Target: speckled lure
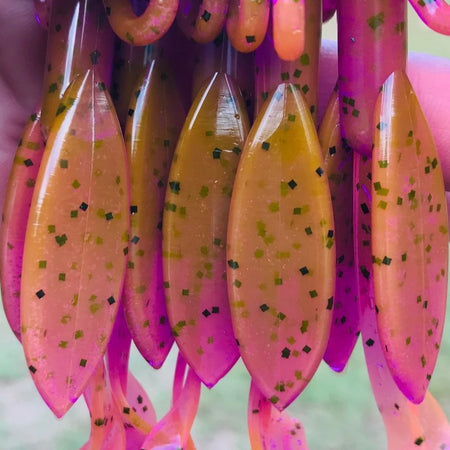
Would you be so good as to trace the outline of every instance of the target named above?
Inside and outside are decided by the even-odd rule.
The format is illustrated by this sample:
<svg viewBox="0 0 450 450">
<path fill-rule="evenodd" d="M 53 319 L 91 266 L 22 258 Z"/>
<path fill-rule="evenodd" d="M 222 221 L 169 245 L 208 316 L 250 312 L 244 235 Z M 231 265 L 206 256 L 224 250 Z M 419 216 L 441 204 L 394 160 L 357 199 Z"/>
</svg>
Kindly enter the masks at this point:
<svg viewBox="0 0 450 450">
<path fill-rule="evenodd" d="M 388 365 L 397 384 L 404 394 L 415 403 L 420 403 L 423 399 L 433 372 L 441 342 L 447 294 L 448 246 L 448 224 L 445 191 L 441 167 L 431 133 L 419 104 L 405 73 L 400 71 L 391 75 L 384 84 L 378 100 L 375 115 L 377 124 L 375 128 L 372 170 L 372 248 L 375 298 L 380 339 Z"/>
<path fill-rule="evenodd" d="M 27 227 L 24 251 L 21 293 L 21 323 L 22 341 L 29 370 L 39 391 L 56 416 L 62 416 L 80 396 L 104 353 L 116 315 L 122 288 L 126 254 L 128 250 L 129 205 L 125 149 L 118 121 L 104 83 L 96 78 L 93 69 L 75 80 L 65 94 L 48 139 L 36 184 Z"/>
<path fill-rule="evenodd" d="M 419 16 L 423 21 L 427 25 L 436 32 L 447 35 L 450 35 L 450 5 L 444 0 L 435 0 L 431 1 L 423 0 L 410 0 L 410 3 Z"/>
<path fill-rule="evenodd" d="M 169 319 L 176 341 L 183 356 L 206 386 L 211 387 L 228 372 L 238 358 L 238 351 L 232 329 L 228 299 L 226 279 L 226 266 L 227 223 L 230 200 L 236 169 L 249 126 L 242 98 L 231 78 L 224 72 L 216 72 L 207 82 L 192 105 L 179 139 L 170 172 L 163 221 L 163 253 L 166 302 Z"/>
<path fill-rule="evenodd" d="M 129 250 L 123 297 L 124 308 L 127 322 L 135 344 L 145 359 L 155 368 L 161 367 L 173 343 L 173 337 L 166 310 L 163 280 L 162 253 L 162 219 L 168 175 L 173 154 L 185 116 L 178 92 L 171 73 L 159 56 L 155 55 L 148 63 L 134 89 L 128 112 L 128 119 L 125 130 L 125 139 L 130 169 L 131 205 L 130 250 Z"/>
<path fill-rule="evenodd" d="M 335 263 L 334 226 L 330 196 L 317 134 L 307 104 L 294 85 L 281 83 L 258 116 L 246 141 L 235 182 L 231 206 L 228 233 L 228 285 L 234 331 L 243 360 L 260 391 L 280 410 L 292 402 L 305 387 L 315 372 L 323 356 L 329 336 L 334 294 Z"/>
<path fill-rule="evenodd" d="M 9 179 L 2 219 L 1 248 L 0 260 L 1 270 L 1 288 L 3 308 L 10 326 L 16 337 L 21 340 L 20 321 L 20 300 L 23 254 L 25 237 L 29 212 L 37 176 L 44 150 L 44 142 L 41 130 L 40 110 L 30 116 L 16 151 Z"/>
<path fill-rule="evenodd" d="M 339 372 L 344 369 L 351 355 L 360 332 L 360 320 L 356 281 L 357 274 L 354 259 L 352 198 L 353 194 L 353 153 L 345 141 L 341 138 L 339 122 L 339 102 L 336 89 L 330 99 L 319 129 L 319 138 L 322 148 L 324 160 L 324 169 L 328 179 L 332 202 L 335 226 L 336 258 L 336 277 L 333 315 L 331 331 L 324 359 L 330 367 Z"/>
</svg>

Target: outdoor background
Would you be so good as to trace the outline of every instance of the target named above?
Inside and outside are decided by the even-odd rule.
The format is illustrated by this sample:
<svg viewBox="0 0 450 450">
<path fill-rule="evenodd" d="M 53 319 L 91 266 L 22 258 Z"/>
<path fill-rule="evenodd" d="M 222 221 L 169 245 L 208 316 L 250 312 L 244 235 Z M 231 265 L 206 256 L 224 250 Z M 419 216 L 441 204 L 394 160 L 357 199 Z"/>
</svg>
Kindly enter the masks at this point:
<svg viewBox="0 0 450 450">
<path fill-rule="evenodd" d="M 360 341 L 344 374 L 335 374 L 323 363 L 306 390 L 287 410 L 303 422 L 311 450 L 347 450 L 351 449 L 382 450 L 386 448 L 386 441 L 381 420 L 371 394 Z M 46 407 L 31 382 L 20 345 L 8 328 L 3 312 L 0 313 L 0 450 L 77 450 L 89 437 L 89 414 L 82 398 L 63 419 L 58 421 Z M 227 376 L 211 391 L 203 387 L 200 407 L 193 431 L 193 438 L 199 450 L 249 450 L 246 421 L 249 376 L 240 361 Z M 146 389 L 160 416 L 169 408 L 172 375 L 176 356 L 174 347 L 164 367 L 157 372 L 149 367 L 135 350 L 132 355 L 131 367 L 134 373 Z M 450 57 L 450 37 L 439 36 L 425 27 L 410 9 L 409 45 L 410 51 L 419 51 Z M 448 415 L 450 415 L 450 393 L 448 372 L 450 368 L 450 328 L 447 324 L 444 340 L 435 374 L 432 379 L 430 389 Z M 336 27 L 333 20 L 324 30 L 324 38 L 335 39 Z"/>
</svg>

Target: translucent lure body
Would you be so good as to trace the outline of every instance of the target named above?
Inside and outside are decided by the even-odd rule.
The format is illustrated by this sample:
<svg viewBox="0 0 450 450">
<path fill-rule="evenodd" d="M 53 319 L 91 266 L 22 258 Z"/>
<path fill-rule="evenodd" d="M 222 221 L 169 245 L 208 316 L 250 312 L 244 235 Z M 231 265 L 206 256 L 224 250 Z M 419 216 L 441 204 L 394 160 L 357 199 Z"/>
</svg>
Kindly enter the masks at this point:
<svg viewBox="0 0 450 450">
<path fill-rule="evenodd" d="M 292 402 L 305 387 L 320 363 L 328 341 L 333 305 L 335 270 L 334 228 L 331 201 L 320 146 L 314 124 L 305 101 L 292 84 L 281 84 L 263 108 L 253 126 L 245 145 L 234 187 L 228 230 L 228 284 L 234 331 L 242 357 L 255 383 L 264 395 L 280 410 Z"/>
<path fill-rule="evenodd" d="M 352 195 L 353 197 L 353 153 L 344 140 L 341 139 L 339 120 L 339 100 L 335 91 L 330 98 L 329 104 L 319 129 L 319 138 L 322 148 L 324 160 L 324 169 L 328 179 L 333 209 L 335 227 L 336 257 L 336 279 L 333 316 L 330 337 L 324 359 L 330 367 L 339 372 L 344 369 L 351 355 L 360 331 L 359 314 L 356 280 L 356 270 L 354 262 Z"/>
<path fill-rule="evenodd" d="M 44 150 L 44 142 L 41 130 L 40 112 L 31 115 L 26 126 L 15 155 L 8 183 L 2 219 L 1 248 L 0 260 L 1 270 L 1 287 L 3 308 L 10 326 L 16 336 L 20 341 L 20 292 L 24 244 L 28 217 L 36 180 Z"/>
<path fill-rule="evenodd" d="M 162 365 L 173 343 L 173 337 L 167 314 L 164 295 L 162 253 L 162 219 L 168 175 L 173 154 L 184 119 L 184 113 L 172 75 L 157 57 L 150 62 L 135 87 L 129 109 L 125 137 L 130 167 L 131 209 L 130 244 L 123 297 L 124 311 L 131 334 L 138 349 L 143 356 L 153 367 L 158 368 Z"/>
<path fill-rule="evenodd" d="M 122 288 L 126 255 L 128 251 L 129 199 L 124 143 L 111 101 L 102 82 L 96 82 L 93 71 L 89 71 L 83 76 L 78 78 L 68 90 L 60 107 L 47 143 L 36 184 L 26 233 L 21 292 L 21 324 L 22 340 L 28 367 L 39 392 L 57 416 L 62 416 L 81 394 L 104 353 L 116 315 Z"/>
<path fill-rule="evenodd" d="M 232 329 L 228 299 L 226 276 L 227 261 L 226 256 L 227 228 L 228 213 L 235 174 L 243 144 L 249 128 L 245 107 L 238 91 L 231 79 L 225 73 L 215 73 L 199 94 L 190 111 L 180 136 L 170 172 L 163 222 L 163 252 L 166 301 L 169 318 L 176 341 L 184 358 L 206 385 L 211 387 L 231 368 L 238 358 L 238 351 Z"/>
<path fill-rule="evenodd" d="M 401 71 L 392 74 L 384 84 L 378 100 L 375 115 L 377 124 L 375 132 L 372 169 L 372 244 L 375 298 L 380 337 L 386 359 L 395 381 L 403 393 L 414 403 L 420 403 L 423 399 L 433 372 L 441 342 L 447 295 L 448 245 L 448 223 L 445 192 L 441 167 L 433 140 L 425 118 L 405 73 Z"/>
</svg>

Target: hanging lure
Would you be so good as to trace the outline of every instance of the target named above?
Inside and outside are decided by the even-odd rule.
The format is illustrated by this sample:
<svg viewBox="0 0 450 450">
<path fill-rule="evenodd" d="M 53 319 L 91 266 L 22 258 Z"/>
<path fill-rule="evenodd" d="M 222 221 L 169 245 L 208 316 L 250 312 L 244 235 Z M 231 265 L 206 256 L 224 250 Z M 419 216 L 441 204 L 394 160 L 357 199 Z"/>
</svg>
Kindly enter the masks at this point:
<svg viewBox="0 0 450 450">
<path fill-rule="evenodd" d="M 20 291 L 24 244 L 28 217 L 36 180 L 44 149 L 44 142 L 41 130 L 40 111 L 32 114 L 29 119 L 17 148 L 9 178 L 2 219 L 2 229 L 0 245 L 1 250 L 0 261 L 1 288 L 3 307 L 9 324 L 16 337 L 20 340 Z"/>
<path fill-rule="evenodd" d="M 47 138 L 65 90 L 76 76 L 82 75 L 95 64 L 98 78 L 109 88 L 111 76 L 110 72 L 113 55 L 113 42 L 114 36 L 111 29 L 108 25 L 103 7 L 100 0 L 51 0 L 51 13 L 50 17 L 44 78 L 42 113 L 41 117 L 43 136 Z"/>
<path fill-rule="evenodd" d="M 332 369 L 339 372 L 344 369 L 351 355 L 360 331 L 359 309 L 356 285 L 356 268 L 354 262 L 353 227 L 352 195 L 353 187 L 353 153 L 344 140 L 341 139 L 339 121 L 339 103 L 336 90 L 330 98 L 329 104 L 319 129 L 319 138 L 322 148 L 324 160 L 324 170 L 328 178 L 332 202 L 335 227 L 336 257 L 336 279 L 333 316 L 330 336 L 324 359 Z"/>
<path fill-rule="evenodd" d="M 292 83 L 303 95 L 309 107 L 313 120 L 317 121 L 318 87 L 318 77 L 321 25 L 320 14 L 321 16 L 320 2 L 313 0 L 305 0 L 304 11 L 305 17 L 304 32 L 304 46 L 301 55 L 293 61 L 283 61 L 277 54 L 274 48 L 274 40 L 271 34 L 267 33 L 265 40 L 255 53 L 255 70 L 256 112 L 260 111 L 265 100 L 271 96 L 274 91 L 281 82 Z"/>
<path fill-rule="evenodd" d="M 234 83 L 226 73 L 216 72 L 198 95 L 189 113 L 179 139 L 170 173 L 163 222 L 163 251 L 166 303 L 170 321 L 175 338 L 183 356 L 206 386 L 211 387 L 228 372 L 238 358 L 238 352 L 231 324 L 226 281 L 226 252 L 228 212 L 235 174 L 240 155 L 249 127 L 243 102 Z"/>
<path fill-rule="evenodd" d="M 150 59 L 141 77 L 135 86 L 128 113 L 128 119 L 125 131 L 125 138 L 130 168 L 131 206 L 130 249 L 128 259 L 123 298 L 125 314 L 132 337 L 139 351 L 153 367 L 158 368 L 162 365 L 173 343 L 173 337 L 166 310 L 164 294 L 162 259 L 162 217 L 164 209 L 164 201 L 168 175 L 173 154 L 185 116 L 172 74 L 154 48 L 154 57 Z"/>
<path fill-rule="evenodd" d="M 259 114 L 246 141 L 234 186 L 228 229 L 228 284 L 234 330 L 242 358 L 258 388 L 280 411 L 292 402 L 305 387 L 315 372 L 323 356 L 329 335 L 333 301 L 335 270 L 334 228 L 330 196 L 317 134 L 307 104 L 292 84 L 281 84 Z"/>
<path fill-rule="evenodd" d="M 337 5 L 337 0 L 322 0 L 322 21 L 325 22 L 329 21 L 334 15 L 336 13 Z"/>
<path fill-rule="evenodd" d="M 128 241 L 129 205 L 125 150 L 119 124 L 103 82 L 96 79 L 93 69 L 76 79 L 66 93 L 49 136 L 37 180 L 28 222 L 25 242 L 21 291 L 21 322 L 22 340 L 29 370 L 39 391 L 53 412 L 60 418 L 79 397 L 105 351 L 117 311 L 123 280 Z"/>
<path fill-rule="evenodd" d="M 281 412 L 273 406 L 271 402 L 261 394 L 256 385 L 252 382 L 250 388 L 248 414 L 248 425 L 250 442 L 252 450 L 276 449 L 291 450 L 295 449 L 302 450 L 308 450 L 307 442 L 303 426 L 298 420 L 292 418 L 284 411 Z"/>
<path fill-rule="evenodd" d="M 372 170 L 372 244 L 375 298 L 380 338 L 388 364 L 394 379 L 401 390 L 413 403 L 420 403 L 424 397 L 436 363 L 442 335 L 447 294 L 448 246 L 448 223 L 445 192 L 441 167 L 435 146 L 425 118 L 405 73 L 398 71 L 391 75 L 386 81 L 380 94 L 375 115 L 377 123 L 375 134 Z"/>
<path fill-rule="evenodd" d="M 230 0 L 228 8 L 228 12 L 226 22 L 226 30 L 229 39 L 234 48 L 240 52 L 252 52 L 262 43 L 265 37 L 268 25 L 270 12 L 270 5 L 269 0 L 254 1 L 252 0 Z"/>
<path fill-rule="evenodd" d="M 376 100 L 380 87 L 388 76 L 394 71 L 406 67 L 406 4 L 404 0 L 397 1 L 393 0 L 388 1 L 380 0 L 369 1 L 351 0 L 338 0 L 338 55 L 339 77 L 338 81 L 342 135 L 353 150 L 370 157 L 372 149 L 373 135 L 373 114 Z"/>
<path fill-rule="evenodd" d="M 228 0 L 180 0 L 180 3 L 177 15 L 177 21 L 178 25 L 186 36 L 199 43 L 207 43 L 213 41 L 221 32 L 225 24 L 228 8 Z"/>
<path fill-rule="evenodd" d="M 410 0 L 410 3 L 423 22 L 433 30 L 444 35 L 450 35 L 450 5 L 444 0 L 435 0 L 431 1 L 417 0 Z"/>
<path fill-rule="evenodd" d="M 130 44 L 138 46 L 142 46 L 150 44 L 161 38 L 170 28 L 176 16 L 178 5 L 178 0 L 150 0 L 145 10 L 140 16 L 136 16 L 132 4 L 130 0 L 103 0 L 109 22 L 115 33 L 124 41 Z"/>
</svg>

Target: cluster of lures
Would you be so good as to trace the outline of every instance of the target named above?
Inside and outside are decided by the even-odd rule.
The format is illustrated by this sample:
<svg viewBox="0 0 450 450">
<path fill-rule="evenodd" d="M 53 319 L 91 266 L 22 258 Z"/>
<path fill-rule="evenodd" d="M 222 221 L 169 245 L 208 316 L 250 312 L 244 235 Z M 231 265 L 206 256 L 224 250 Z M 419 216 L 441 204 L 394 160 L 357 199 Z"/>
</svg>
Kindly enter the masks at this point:
<svg viewBox="0 0 450 450">
<path fill-rule="evenodd" d="M 211 389 L 241 357 L 251 376 L 248 421 L 251 448 L 308 448 L 302 425 L 283 411 L 305 388 L 323 359 L 335 372 L 344 370 L 360 333 L 375 398 L 384 420 L 390 449 L 450 448 L 450 425 L 428 388 L 439 351 L 445 314 L 448 256 L 448 221 L 441 165 L 427 123 L 406 74 L 406 0 L 311 0 L 179 0 L 130 2 L 119 0 L 35 0 L 38 21 L 49 30 L 42 102 L 29 119 L 14 160 L 3 217 L 1 244 L 1 280 L 3 304 L 11 328 L 23 346 L 30 374 L 47 406 L 60 418 L 83 395 L 91 414 L 91 435 L 83 449 L 195 449 L 190 433 L 197 409 L 202 383 Z M 127 367 L 131 341 L 154 369 L 162 366 L 175 340 L 179 350 L 170 411 L 158 420 L 148 397 Z M 339 79 L 320 124 L 317 128 L 318 72 L 321 26 L 337 9 Z M 450 8 L 444 1 L 410 1 L 431 29 L 450 35 Z"/>
</svg>

